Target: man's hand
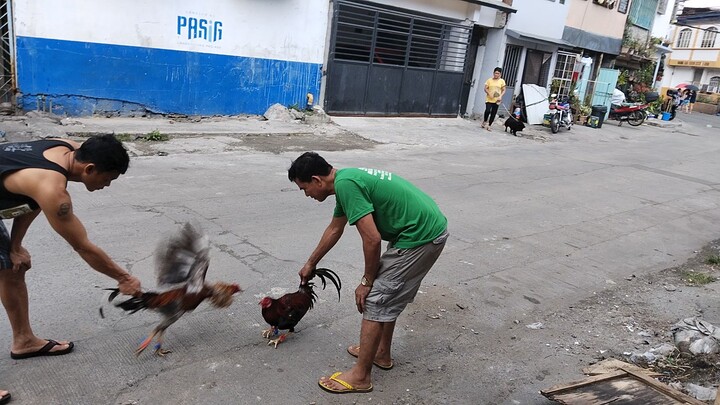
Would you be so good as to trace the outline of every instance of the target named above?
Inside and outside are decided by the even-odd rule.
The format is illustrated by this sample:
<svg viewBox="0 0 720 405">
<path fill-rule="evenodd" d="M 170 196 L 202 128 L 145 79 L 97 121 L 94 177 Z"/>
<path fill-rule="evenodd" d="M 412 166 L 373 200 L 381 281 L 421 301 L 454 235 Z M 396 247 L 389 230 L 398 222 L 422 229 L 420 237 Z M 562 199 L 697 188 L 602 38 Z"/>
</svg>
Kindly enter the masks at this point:
<svg viewBox="0 0 720 405">
<path fill-rule="evenodd" d="M 313 274 L 316 267 L 316 266 L 311 265 L 306 263 L 301 269 L 298 274 L 299 274 L 301 281 L 301 285 L 305 285 L 306 284 L 313 278 Z"/>
<path fill-rule="evenodd" d="M 10 251 L 10 258 L 13 266 L 12 271 L 17 273 L 19 271 L 28 271 L 31 267 L 31 257 L 28 251 L 23 247 L 21 247 L 16 250 Z"/>
<path fill-rule="evenodd" d="M 118 281 L 118 287 L 121 293 L 128 295 L 137 296 L 141 294 L 141 284 L 139 280 L 135 277 L 129 274 L 127 274 Z"/>
<path fill-rule="evenodd" d="M 366 286 L 359 284 L 355 291 L 355 297 L 357 308 L 360 313 L 364 313 L 365 309 L 365 301 L 371 290 L 372 286 Z"/>
</svg>

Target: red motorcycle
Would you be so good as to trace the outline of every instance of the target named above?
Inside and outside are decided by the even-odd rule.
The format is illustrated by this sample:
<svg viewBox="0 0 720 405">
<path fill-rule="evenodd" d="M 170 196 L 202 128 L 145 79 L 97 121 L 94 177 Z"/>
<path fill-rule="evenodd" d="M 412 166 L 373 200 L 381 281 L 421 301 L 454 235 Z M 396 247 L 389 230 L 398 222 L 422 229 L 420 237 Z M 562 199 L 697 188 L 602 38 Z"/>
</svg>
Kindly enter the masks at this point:
<svg viewBox="0 0 720 405">
<path fill-rule="evenodd" d="M 619 126 L 621 126 L 623 121 L 627 121 L 631 126 L 638 126 L 642 124 L 647 117 L 646 111 L 648 104 L 633 103 L 629 104 L 623 104 L 619 107 L 611 108 L 607 119 L 612 119 L 620 121 Z"/>
</svg>

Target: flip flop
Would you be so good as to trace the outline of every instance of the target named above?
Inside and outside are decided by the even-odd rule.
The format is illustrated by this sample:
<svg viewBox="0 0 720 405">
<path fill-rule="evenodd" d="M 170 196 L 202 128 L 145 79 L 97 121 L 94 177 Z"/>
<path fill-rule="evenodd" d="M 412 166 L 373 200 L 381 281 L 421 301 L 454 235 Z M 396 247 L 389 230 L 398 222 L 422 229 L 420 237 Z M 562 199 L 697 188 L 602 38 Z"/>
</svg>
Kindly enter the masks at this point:
<svg viewBox="0 0 720 405">
<path fill-rule="evenodd" d="M 17 354 L 10 351 L 10 355 L 12 359 L 24 359 L 41 356 L 52 356 L 63 355 L 69 353 L 73 350 L 74 346 L 74 342 L 69 342 L 68 347 L 62 350 L 52 351 L 50 350 L 54 347 L 61 344 L 56 341 L 49 339 L 47 344 L 37 351 L 25 353 Z"/>
<path fill-rule="evenodd" d="M 0 397 L 0 405 L 2 405 L 7 404 L 11 399 L 11 395 L 9 391 L 8 393 Z"/>
<path fill-rule="evenodd" d="M 318 385 L 324 390 L 328 392 L 337 394 L 350 393 L 364 393 L 371 392 L 373 389 L 372 383 L 368 388 L 355 388 L 350 384 L 336 377 L 342 374 L 342 372 L 337 372 L 329 377 L 329 379 L 336 382 L 344 387 L 346 389 L 337 389 L 326 386 L 320 381 L 318 381 Z"/>
<path fill-rule="evenodd" d="M 359 350 L 359 346 L 350 346 L 347 348 L 347 352 L 352 356 L 357 358 L 358 356 Z M 389 365 L 384 365 L 374 361 L 373 362 L 374 365 L 383 370 L 390 370 L 394 367 L 394 363 L 391 359 L 391 361 Z"/>
</svg>

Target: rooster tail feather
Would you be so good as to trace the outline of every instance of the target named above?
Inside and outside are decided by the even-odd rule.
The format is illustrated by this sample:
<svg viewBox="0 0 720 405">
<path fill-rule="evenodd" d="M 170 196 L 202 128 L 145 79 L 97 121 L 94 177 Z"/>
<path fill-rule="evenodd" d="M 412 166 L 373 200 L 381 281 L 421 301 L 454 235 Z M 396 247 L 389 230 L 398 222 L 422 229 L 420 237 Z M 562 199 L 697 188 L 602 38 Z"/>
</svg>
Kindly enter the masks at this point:
<svg viewBox="0 0 720 405">
<path fill-rule="evenodd" d="M 145 309 L 149 308 L 149 301 L 154 298 L 157 297 L 158 293 L 144 293 L 139 297 L 132 297 L 122 302 L 115 304 L 115 306 L 124 310 L 132 314 Z"/>
<path fill-rule="evenodd" d="M 111 291 L 111 293 L 108 298 L 108 302 L 112 302 L 119 294 L 120 293 L 119 288 L 106 288 L 103 290 Z"/>
<path fill-rule="evenodd" d="M 325 268 L 316 268 L 313 275 L 317 275 L 321 280 L 323 289 L 325 289 L 326 285 L 326 278 L 330 280 L 333 283 L 337 290 L 338 295 L 338 299 L 340 302 L 340 294 L 342 285 L 339 276 L 333 271 L 329 269 Z"/>
</svg>

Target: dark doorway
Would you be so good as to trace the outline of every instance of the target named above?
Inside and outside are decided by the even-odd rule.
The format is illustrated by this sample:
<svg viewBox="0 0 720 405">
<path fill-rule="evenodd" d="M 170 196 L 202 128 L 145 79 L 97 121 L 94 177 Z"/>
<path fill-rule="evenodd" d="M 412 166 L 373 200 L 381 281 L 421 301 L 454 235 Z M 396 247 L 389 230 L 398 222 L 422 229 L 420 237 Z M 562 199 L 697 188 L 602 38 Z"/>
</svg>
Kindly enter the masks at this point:
<svg viewBox="0 0 720 405">
<path fill-rule="evenodd" d="M 544 87 L 547 85 L 548 77 L 552 56 L 552 54 L 540 51 L 528 49 L 527 51 L 522 80 L 522 84 L 533 84 Z"/>
<path fill-rule="evenodd" d="M 475 85 L 473 77 L 478 47 L 485 42 L 487 30 L 475 24 L 467 53 L 467 58 L 465 66 L 465 71 L 460 101 L 460 114 L 464 116 L 467 112 L 467 108 L 470 90 Z"/>
</svg>

